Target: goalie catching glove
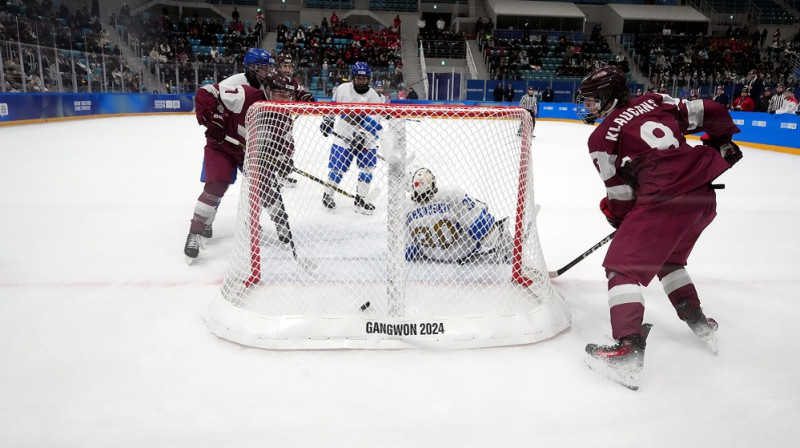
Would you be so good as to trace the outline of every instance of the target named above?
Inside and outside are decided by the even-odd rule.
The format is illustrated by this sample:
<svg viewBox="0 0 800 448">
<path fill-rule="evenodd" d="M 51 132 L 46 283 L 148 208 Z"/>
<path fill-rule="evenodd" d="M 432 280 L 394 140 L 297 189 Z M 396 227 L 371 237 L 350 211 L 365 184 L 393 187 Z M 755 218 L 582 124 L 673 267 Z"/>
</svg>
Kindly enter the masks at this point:
<svg viewBox="0 0 800 448">
<path fill-rule="evenodd" d="M 610 210 L 607 197 L 603 197 L 600 203 L 600 208 L 602 212 L 606 218 L 608 222 L 613 228 L 618 229 L 622 223 L 622 219 L 613 214 Z"/>
<path fill-rule="evenodd" d="M 706 134 L 701 137 L 702 144 L 716 149 L 725 160 L 732 166 L 742 159 L 743 155 L 739 147 L 731 141 L 730 137 L 726 138 L 713 138 Z"/>
</svg>

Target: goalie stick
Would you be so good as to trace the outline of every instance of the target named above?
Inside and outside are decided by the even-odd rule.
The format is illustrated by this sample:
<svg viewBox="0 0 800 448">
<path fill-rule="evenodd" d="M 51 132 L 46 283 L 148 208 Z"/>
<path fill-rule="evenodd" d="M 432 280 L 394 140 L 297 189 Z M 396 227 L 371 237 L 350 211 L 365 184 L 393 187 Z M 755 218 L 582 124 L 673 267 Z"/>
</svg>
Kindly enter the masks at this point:
<svg viewBox="0 0 800 448">
<path fill-rule="evenodd" d="M 597 243 L 579 256 L 563 267 L 555 271 L 549 271 L 549 277 L 554 278 L 558 277 L 588 256 L 607 243 L 612 240 L 615 235 L 617 231 L 615 229 L 612 233 L 602 239 Z"/>
</svg>

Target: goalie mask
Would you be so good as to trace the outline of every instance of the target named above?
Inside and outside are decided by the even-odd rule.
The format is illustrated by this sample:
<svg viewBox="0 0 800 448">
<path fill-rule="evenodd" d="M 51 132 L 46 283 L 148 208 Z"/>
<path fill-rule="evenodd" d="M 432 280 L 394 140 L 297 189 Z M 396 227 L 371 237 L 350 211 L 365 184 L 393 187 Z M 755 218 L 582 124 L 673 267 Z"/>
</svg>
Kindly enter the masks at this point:
<svg viewBox="0 0 800 448">
<path fill-rule="evenodd" d="M 577 106 L 576 112 L 583 121 L 590 124 L 599 118 L 604 118 L 617 107 L 627 104 L 630 95 L 625 74 L 618 68 L 614 66 L 606 66 L 597 69 L 588 74 L 582 81 L 578 89 L 576 100 Z"/>
<path fill-rule="evenodd" d="M 438 191 L 435 178 L 432 172 L 426 168 L 419 168 L 411 175 L 411 182 L 412 200 L 418 203 L 424 203 L 431 199 Z"/>
</svg>

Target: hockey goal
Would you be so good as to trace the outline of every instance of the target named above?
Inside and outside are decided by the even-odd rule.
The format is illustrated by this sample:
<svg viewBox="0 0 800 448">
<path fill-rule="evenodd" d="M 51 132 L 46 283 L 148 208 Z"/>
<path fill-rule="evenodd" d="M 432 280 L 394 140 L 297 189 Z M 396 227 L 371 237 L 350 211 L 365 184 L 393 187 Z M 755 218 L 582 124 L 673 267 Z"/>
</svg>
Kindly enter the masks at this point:
<svg viewBox="0 0 800 448">
<path fill-rule="evenodd" d="M 209 307 L 206 320 L 213 334 L 244 345 L 275 349 L 396 348 L 432 347 L 459 348 L 526 344 L 549 338 L 570 326 L 570 311 L 550 281 L 537 234 L 530 147 L 533 122 L 522 108 L 444 106 L 295 103 L 262 102 L 252 107 L 247 114 L 247 145 L 232 257 L 220 290 Z M 332 144 L 347 146 L 338 136 L 339 120 L 349 124 L 348 131 L 366 121 L 364 117 L 373 117 L 383 129 L 358 130 L 367 138 L 360 151 L 378 148 L 367 200 L 376 207 L 371 215 L 355 213 L 354 196 L 365 191 L 358 186 L 360 171 L 356 159 L 342 177 L 333 196 L 337 207 L 332 211 L 321 204 L 330 177 L 329 160 Z M 281 237 L 262 199 L 275 183 L 264 163 L 270 159 L 264 150 L 277 142 L 294 144 L 295 188 L 282 188 L 281 195 L 292 238 Z M 421 230 L 408 228 L 416 204 L 410 197 L 411 175 L 422 166 L 433 173 L 438 191 L 462 199 L 459 205 L 416 213 L 450 212 L 459 216 L 446 217 Z M 449 250 L 461 244 L 467 245 L 449 260 L 425 255 L 427 249 Z M 325 138 L 319 129 L 325 117 L 336 117 L 333 133 Z M 466 205 L 463 213 L 454 209 Z"/>
</svg>

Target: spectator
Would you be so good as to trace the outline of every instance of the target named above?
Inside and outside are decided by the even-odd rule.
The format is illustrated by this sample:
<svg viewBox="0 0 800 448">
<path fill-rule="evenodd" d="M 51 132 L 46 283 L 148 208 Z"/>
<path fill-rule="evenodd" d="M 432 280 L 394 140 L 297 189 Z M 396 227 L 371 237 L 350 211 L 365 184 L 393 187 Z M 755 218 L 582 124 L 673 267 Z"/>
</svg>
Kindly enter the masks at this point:
<svg viewBox="0 0 800 448">
<path fill-rule="evenodd" d="M 640 88 L 636 90 L 634 97 L 639 97 L 643 95 L 643 90 Z"/>
<path fill-rule="evenodd" d="M 554 93 L 551 88 L 552 87 L 548 85 L 542 95 L 542 101 L 545 102 L 553 102 L 554 98 Z"/>
<path fill-rule="evenodd" d="M 419 31 L 421 34 L 426 27 L 426 22 L 423 16 L 420 16 L 420 17 L 417 22 L 417 25 L 419 29 Z"/>
<path fill-rule="evenodd" d="M 406 99 L 410 100 L 414 100 L 419 99 L 417 92 L 415 91 L 413 87 L 409 87 L 408 90 L 408 92 L 406 96 Z"/>
<path fill-rule="evenodd" d="M 723 85 L 719 85 L 718 87 L 717 85 L 717 93 L 713 100 L 714 101 L 723 105 L 727 108 L 729 107 L 729 98 L 727 94 L 726 95 L 724 87 Z"/>
<path fill-rule="evenodd" d="M 504 92 L 502 87 L 502 83 L 499 82 L 493 91 L 494 101 L 497 102 L 502 102 L 503 100 L 503 96 Z"/>
<path fill-rule="evenodd" d="M 764 81 L 755 68 L 748 73 L 748 75 L 745 80 L 745 87 L 747 87 L 749 91 L 750 97 L 755 101 L 760 97 L 764 86 Z"/>
<path fill-rule="evenodd" d="M 437 20 L 436 24 L 437 28 L 439 31 L 439 32 L 443 33 L 445 28 L 445 21 L 441 17 Z"/>
<path fill-rule="evenodd" d="M 511 102 L 514 101 L 515 92 L 511 83 L 508 83 L 506 88 L 503 93 L 503 100 L 507 102 Z"/>
<path fill-rule="evenodd" d="M 330 26 L 333 30 L 337 30 L 340 22 L 339 23 L 339 18 L 335 11 L 332 11 L 329 22 Z"/>
<path fill-rule="evenodd" d="M 402 21 L 401 20 L 399 16 L 399 14 L 397 14 L 394 19 L 393 22 L 393 26 L 395 30 L 399 32 L 400 30 Z"/>
<path fill-rule="evenodd" d="M 768 112 L 769 108 L 769 104 L 772 97 L 772 93 L 770 87 L 766 86 L 764 91 L 760 99 L 756 108 L 756 111 L 761 112 Z"/>
<path fill-rule="evenodd" d="M 231 14 L 231 17 L 234 22 L 238 22 L 240 18 L 240 14 L 236 6 L 234 6 L 234 8 Z"/>
<path fill-rule="evenodd" d="M 732 106 L 732 110 L 739 111 L 744 111 L 749 112 L 755 110 L 755 105 L 753 99 L 749 96 L 749 92 L 747 88 L 743 88 L 741 91 L 740 96 L 734 99 Z"/>
</svg>

